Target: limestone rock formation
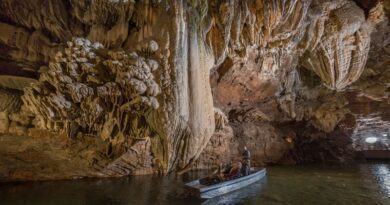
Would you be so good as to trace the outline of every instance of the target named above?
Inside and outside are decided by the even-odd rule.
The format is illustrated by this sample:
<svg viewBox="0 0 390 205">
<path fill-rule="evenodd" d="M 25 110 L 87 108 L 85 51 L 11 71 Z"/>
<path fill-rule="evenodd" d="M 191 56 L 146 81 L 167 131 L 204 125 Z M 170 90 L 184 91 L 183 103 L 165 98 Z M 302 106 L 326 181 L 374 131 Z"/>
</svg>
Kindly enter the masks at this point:
<svg viewBox="0 0 390 205">
<path fill-rule="evenodd" d="M 159 104 L 156 98 L 160 91 L 158 84 L 154 80 L 153 72 L 159 67 L 154 59 L 145 59 L 135 53 L 127 54 L 123 51 L 111 52 L 96 54 L 103 46 L 97 43 L 93 44 L 88 40 L 78 38 L 69 43 L 64 53 L 57 53 L 55 61 L 50 63 L 48 70 L 40 75 L 39 83 L 26 88 L 23 98 L 25 111 L 35 114 L 36 127 L 53 131 L 64 132 L 71 138 L 75 138 L 78 132 L 97 135 L 113 144 L 124 141 L 128 138 L 141 138 L 149 137 L 149 131 L 140 129 L 138 125 L 149 109 L 157 109 Z"/>
<path fill-rule="evenodd" d="M 207 168 L 238 155 L 242 146 L 247 145 L 253 151 L 255 164 L 277 163 L 290 160 L 291 150 L 304 138 L 318 132 L 325 138 L 333 136 L 346 116 L 351 99 L 344 93 L 362 74 L 368 58 L 372 31 L 383 18 L 383 2 L 373 1 L 369 4 L 350 0 L 327 0 L 321 1 L 299 0 L 288 1 L 282 0 L 238 0 L 210 1 L 206 0 L 96 1 L 80 0 L 76 1 L 38 0 L 28 1 L 2 0 L 0 4 L 0 106 L 0 131 L 8 134 L 0 136 L 14 148 L 25 140 L 25 151 L 21 156 L 27 163 L 14 163 L 19 154 L 7 148 L 0 159 L 0 176 L 6 180 L 66 178 L 92 176 L 118 176 L 159 172 L 185 171 L 191 168 Z M 354 90 L 375 100 L 388 99 L 382 93 L 387 91 L 387 84 L 375 85 L 354 85 Z M 45 150 L 41 156 L 39 149 L 48 139 L 37 134 L 63 136 L 49 140 L 52 146 L 57 140 L 65 146 L 63 156 L 78 159 L 68 167 L 63 165 L 64 158 L 56 154 L 57 145 Z M 37 166 L 30 166 L 29 154 L 42 162 Z M 44 174 L 33 176 L 40 166 L 46 168 Z M 309 134 L 298 134 L 297 128 L 310 130 Z M 60 167 L 62 175 L 54 174 L 56 165 Z M 17 135 L 19 141 L 12 142 L 11 135 Z M 50 153 L 57 157 L 50 161 Z M 24 138 L 31 135 L 34 140 Z M 79 155 L 76 150 L 83 150 Z"/>
<path fill-rule="evenodd" d="M 323 14 L 319 13 L 315 14 L 312 21 L 317 23 L 310 25 L 309 30 L 321 35 L 312 37 L 310 32 L 307 38 L 308 42 L 313 42 L 313 45 L 305 45 L 310 48 L 305 52 L 305 56 L 303 60 L 303 65 L 312 70 L 319 76 L 326 86 L 332 89 L 340 90 L 358 79 L 362 72 L 366 61 L 369 49 L 370 35 L 372 27 L 371 24 L 376 22 L 371 22 L 372 13 L 366 22 L 364 12 L 353 2 L 347 2 L 339 1 L 339 3 L 329 4 L 327 8 L 322 8 Z M 320 19 L 325 15 L 328 15 L 329 20 Z"/>
<path fill-rule="evenodd" d="M 390 49 L 390 29 L 389 20 L 390 14 L 387 12 L 387 19 L 379 24 L 373 33 L 370 53 L 366 68 L 361 77 L 357 82 L 350 87 L 349 101 L 352 106 L 351 111 L 355 114 L 356 120 L 356 125 L 352 136 L 354 148 L 358 150 L 369 150 L 373 149 L 382 150 L 386 150 L 390 148 L 390 129 L 390 103 L 389 99 L 390 89 Z M 377 138 L 377 142 L 373 144 L 368 144 L 364 141 L 368 136 Z M 388 12 L 390 8 L 390 5 L 387 1 L 386 8 Z"/>
</svg>

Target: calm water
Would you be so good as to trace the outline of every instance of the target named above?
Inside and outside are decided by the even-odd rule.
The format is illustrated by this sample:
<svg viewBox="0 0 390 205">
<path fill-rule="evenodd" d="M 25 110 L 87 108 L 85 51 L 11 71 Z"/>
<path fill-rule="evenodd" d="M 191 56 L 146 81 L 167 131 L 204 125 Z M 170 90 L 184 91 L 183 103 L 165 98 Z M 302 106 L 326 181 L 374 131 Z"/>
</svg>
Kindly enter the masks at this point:
<svg viewBox="0 0 390 205">
<path fill-rule="evenodd" d="M 102 205 L 183 204 L 187 205 L 196 204 L 284 204 L 319 204 L 372 205 L 390 205 L 390 163 L 378 163 L 346 165 L 334 165 L 286 166 L 277 166 L 269 167 L 267 177 L 258 183 L 224 196 L 205 201 L 194 199 L 187 196 L 182 187 L 183 182 L 187 182 L 200 176 L 204 176 L 206 172 L 193 172 L 185 175 L 161 177 L 153 176 L 142 176 L 114 179 L 94 179 L 71 181 L 66 181 L 31 183 L 26 183 L 14 185 L 0 185 L 0 205 L 11 205 Z"/>
</svg>

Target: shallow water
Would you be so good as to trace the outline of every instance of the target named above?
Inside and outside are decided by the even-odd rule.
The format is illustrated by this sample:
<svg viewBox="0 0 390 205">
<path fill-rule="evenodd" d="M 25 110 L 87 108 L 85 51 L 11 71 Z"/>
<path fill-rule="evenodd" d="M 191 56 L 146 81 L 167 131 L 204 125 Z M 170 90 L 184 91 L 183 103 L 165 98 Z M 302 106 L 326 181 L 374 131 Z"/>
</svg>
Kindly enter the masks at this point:
<svg viewBox="0 0 390 205">
<path fill-rule="evenodd" d="M 349 165 L 316 165 L 294 166 L 276 166 L 268 167 L 267 177 L 261 181 L 248 187 L 214 199 L 203 201 L 188 197 L 182 186 L 183 183 L 207 174 L 206 172 L 194 172 L 179 176 L 160 177 L 156 176 L 140 176 L 110 179 L 90 179 L 70 181 L 40 182 L 17 184 L 6 184 L 0 185 L 0 205 L 11 205 L 100 205 L 169 204 L 257 204 L 314 204 L 319 205 L 323 204 L 368 205 L 390 205 L 390 163 L 364 163 Z"/>
</svg>

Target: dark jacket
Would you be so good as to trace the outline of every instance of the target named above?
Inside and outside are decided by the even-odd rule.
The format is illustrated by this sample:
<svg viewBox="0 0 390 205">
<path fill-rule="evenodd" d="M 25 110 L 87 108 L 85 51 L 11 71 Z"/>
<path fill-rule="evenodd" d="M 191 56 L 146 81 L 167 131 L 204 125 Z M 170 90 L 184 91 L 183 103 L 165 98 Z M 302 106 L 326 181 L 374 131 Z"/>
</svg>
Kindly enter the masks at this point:
<svg viewBox="0 0 390 205">
<path fill-rule="evenodd" d="M 243 155 L 243 159 L 246 160 L 250 160 L 251 156 L 250 152 L 248 151 L 250 150 L 245 150 L 242 155 Z"/>
</svg>

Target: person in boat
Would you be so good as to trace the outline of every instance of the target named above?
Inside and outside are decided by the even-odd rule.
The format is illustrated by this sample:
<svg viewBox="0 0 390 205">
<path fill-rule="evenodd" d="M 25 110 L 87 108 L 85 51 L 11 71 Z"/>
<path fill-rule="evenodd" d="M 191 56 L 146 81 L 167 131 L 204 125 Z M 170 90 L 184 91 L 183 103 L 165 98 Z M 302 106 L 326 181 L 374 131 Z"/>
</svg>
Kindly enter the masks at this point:
<svg viewBox="0 0 390 205">
<path fill-rule="evenodd" d="M 241 174 L 244 176 L 246 176 L 250 174 L 250 166 L 251 168 L 250 163 L 251 155 L 249 150 L 248 150 L 246 146 L 244 146 L 244 152 L 242 154 L 243 159 L 242 162 L 243 160 Z"/>
<path fill-rule="evenodd" d="M 209 186 L 217 183 L 221 182 L 221 176 L 222 176 L 224 171 L 224 167 L 223 163 L 220 163 L 215 171 L 210 176 L 200 179 L 200 184 Z"/>
<path fill-rule="evenodd" d="M 232 161 L 234 162 L 229 161 L 224 167 L 222 163 L 221 163 L 211 176 L 201 179 L 200 180 L 200 184 L 206 185 L 208 186 L 225 181 L 235 179 L 241 176 L 242 163 L 238 160 L 239 161 Z"/>
<path fill-rule="evenodd" d="M 213 175 L 215 175 L 221 173 L 223 169 L 223 165 L 224 164 L 220 163 L 217 168 L 213 173 Z"/>
<path fill-rule="evenodd" d="M 239 161 L 233 161 L 235 162 L 231 163 L 231 168 L 228 170 L 224 170 L 227 172 L 222 173 L 219 178 L 220 178 L 221 181 L 225 181 L 235 179 L 241 176 L 242 163 Z"/>
<path fill-rule="evenodd" d="M 223 171 L 223 174 L 228 174 L 230 171 L 232 167 L 232 161 L 229 161 L 229 162 L 225 164 Z"/>
</svg>

